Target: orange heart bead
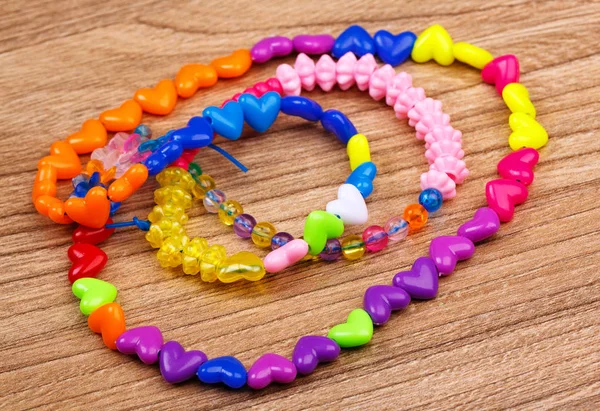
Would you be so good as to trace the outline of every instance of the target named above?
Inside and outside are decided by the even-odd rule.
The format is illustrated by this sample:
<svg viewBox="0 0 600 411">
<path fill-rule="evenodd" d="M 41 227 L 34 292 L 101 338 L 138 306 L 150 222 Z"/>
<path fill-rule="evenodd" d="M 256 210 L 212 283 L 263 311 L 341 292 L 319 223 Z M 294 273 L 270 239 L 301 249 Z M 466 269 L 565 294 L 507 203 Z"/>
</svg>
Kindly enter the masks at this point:
<svg viewBox="0 0 600 411">
<path fill-rule="evenodd" d="M 34 181 L 34 185 L 32 195 L 32 199 L 35 203 L 36 198 L 42 195 L 47 195 L 53 197 L 56 195 L 57 171 L 53 165 L 49 164 L 44 165 L 40 166 L 37 173 Z"/>
<path fill-rule="evenodd" d="M 252 58 L 249 50 L 245 49 L 240 49 L 235 51 L 229 56 L 218 58 L 213 61 L 209 64 L 215 68 L 217 73 L 220 78 L 233 78 L 241 76 L 249 70 L 252 64 Z"/>
<path fill-rule="evenodd" d="M 71 197 L 65 203 L 65 210 L 69 217 L 76 222 L 87 227 L 94 228 L 99 228 L 104 226 L 110 214 L 110 202 L 108 198 L 106 189 L 100 186 L 96 186 L 89 190 L 84 198 Z"/>
<path fill-rule="evenodd" d="M 115 202 L 120 202 L 125 200 L 131 196 L 134 192 L 142 186 L 148 177 L 148 169 L 142 164 L 135 164 L 128 169 L 122 176 L 117 179 L 109 186 L 108 195 L 111 200 Z"/>
<path fill-rule="evenodd" d="M 101 306 L 91 313 L 88 318 L 88 327 L 94 332 L 102 335 L 103 343 L 109 348 L 113 350 L 117 350 L 116 341 L 121 334 L 126 331 L 125 316 L 122 307 L 117 303 L 113 302 Z"/>
<path fill-rule="evenodd" d="M 101 122 L 96 119 L 90 119 L 83 123 L 81 130 L 70 135 L 66 138 L 66 142 L 70 144 L 78 154 L 83 154 L 90 153 L 95 149 L 105 146 L 107 141 L 107 131 Z"/>
<path fill-rule="evenodd" d="M 157 115 L 167 115 L 174 109 L 177 99 L 177 92 L 173 80 L 165 79 L 160 81 L 154 88 L 144 88 L 137 90 L 134 96 L 134 100 L 138 102 L 142 109 L 146 112 Z"/>
<path fill-rule="evenodd" d="M 66 214 L 65 208 L 65 204 L 61 200 L 49 195 L 40 195 L 34 200 L 34 204 L 37 211 L 41 214 L 49 217 L 53 221 L 59 224 L 69 224 L 74 221 Z"/>
<path fill-rule="evenodd" d="M 126 100 L 119 108 L 107 110 L 100 114 L 100 120 L 107 130 L 112 132 L 129 131 L 133 130 L 140 124 L 142 116 L 142 109 L 138 102 L 134 100 Z"/>
<path fill-rule="evenodd" d="M 81 171 L 82 167 L 80 160 L 76 152 L 72 146 L 66 142 L 62 141 L 59 141 L 52 144 L 50 148 L 50 155 L 42 158 L 38 163 L 38 169 L 47 165 L 55 166 L 57 179 L 71 179 L 78 175 Z"/>
<path fill-rule="evenodd" d="M 218 80 L 217 72 L 214 67 L 200 64 L 189 64 L 182 67 L 177 74 L 175 81 L 175 86 L 180 97 L 185 98 L 189 98 L 200 88 L 210 87 L 216 84 Z"/>
</svg>

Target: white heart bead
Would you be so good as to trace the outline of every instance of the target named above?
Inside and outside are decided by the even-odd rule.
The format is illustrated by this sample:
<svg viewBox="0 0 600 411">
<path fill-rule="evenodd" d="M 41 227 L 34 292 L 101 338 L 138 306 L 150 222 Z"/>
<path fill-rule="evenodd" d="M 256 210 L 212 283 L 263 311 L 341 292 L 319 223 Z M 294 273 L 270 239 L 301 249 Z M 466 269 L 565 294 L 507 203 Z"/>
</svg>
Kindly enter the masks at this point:
<svg viewBox="0 0 600 411">
<path fill-rule="evenodd" d="M 339 216 L 345 224 L 352 225 L 357 225 L 366 223 L 368 220 L 368 210 L 363 197 L 358 189 L 354 185 L 348 184 L 342 184 L 338 190 L 338 199 L 329 202 L 326 207 L 326 211 Z"/>
</svg>

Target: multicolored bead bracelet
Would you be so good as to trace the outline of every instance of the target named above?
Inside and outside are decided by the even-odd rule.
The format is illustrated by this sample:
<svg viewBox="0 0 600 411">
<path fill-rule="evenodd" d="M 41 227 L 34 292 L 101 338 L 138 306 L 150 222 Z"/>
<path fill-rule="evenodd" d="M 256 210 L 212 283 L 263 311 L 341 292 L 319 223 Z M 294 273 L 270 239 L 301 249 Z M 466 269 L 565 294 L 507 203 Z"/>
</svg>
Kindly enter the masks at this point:
<svg viewBox="0 0 600 411">
<path fill-rule="evenodd" d="M 102 334 L 103 341 L 110 348 L 129 354 L 136 354 L 146 364 L 159 363 L 161 374 L 170 383 L 182 382 L 196 375 L 203 383 L 222 383 L 233 388 L 239 388 L 246 384 L 255 389 L 264 388 L 273 382 L 290 384 L 299 374 L 310 374 L 320 362 L 331 361 L 338 357 L 341 348 L 356 347 L 369 343 L 375 326 L 388 322 L 392 311 L 405 308 L 412 299 L 429 299 L 437 296 L 439 276 L 451 275 L 459 261 L 470 258 L 474 252 L 474 244 L 490 237 L 498 230 L 501 222 L 508 222 L 513 218 L 515 206 L 524 202 L 528 196 L 528 187 L 533 181 L 533 169 L 539 158 L 538 149 L 547 143 L 547 133 L 535 119 L 535 110 L 526 89 L 518 83 L 518 61 L 516 79 L 510 67 L 514 68 L 515 56 L 486 61 L 488 53 L 465 43 L 452 44 L 452 40 L 440 26 L 432 26 L 419 36 L 412 50 L 413 60 L 420 62 L 433 58 L 441 64 L 451 64 L 455 57 L 466 61 L 479 68 L 485 66 L 482 75 L 496 85 L 512 113 L 508 122 L 513 132 L 509 138 L 510 147 L 516 151 L 503 158 L 497 165 L 501 178 L 486 183 L 486 198 L 488 207 L 479 208 L 472 219 L 458 228 L 456 236 L 441 236 L 430 241 L 429 256 L 416 259 L 411 270 L 396 273 L 391 285 L 375 285 L 365 291 L 363 308 L 352 311 L 345 322 L 332 327 L 327 336 L 307 336 L 300 338 L 294 349 L 291 361 L 280 354 L 268 353 L 257 359 L 248 371 L 236 357 L 221 357 L 210 359 L 200 351 L 187 351 L 176 341 L 164 342 L 162 334 L 158 328 L 150 326 L 126 330 L 124 313 L 120 305 L 114 301 L 118 290 L 111 284 L 95 278 L 79 278 L 73 284 L 73 293 L 81 299 L 80 306 L 83 313 L 88 316 L 88 325 L 94 332 Z M 90 258 L 99 248 L 93 245 L 109 237 L 113 229 L 79 227 L 72 237 L 78 242 L 69 250 L 69 256 L 80 269 L 83 261 L 93 261 L 102 268 L 105 254 Z M 364 39 L 364 29 L 354 26 L 336 40 L 335 44 L 348 44 L 353 47 Z"/>
</svg>

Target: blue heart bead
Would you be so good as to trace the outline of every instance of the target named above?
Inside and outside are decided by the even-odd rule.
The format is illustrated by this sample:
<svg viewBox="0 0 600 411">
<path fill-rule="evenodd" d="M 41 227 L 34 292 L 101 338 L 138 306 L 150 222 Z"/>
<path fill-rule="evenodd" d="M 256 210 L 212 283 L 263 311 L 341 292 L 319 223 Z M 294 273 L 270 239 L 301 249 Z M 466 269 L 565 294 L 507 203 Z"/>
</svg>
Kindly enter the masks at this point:
<svg viewBox="0 0 600 411">
<path fill-rule="evenodd" d="M 214 106 L 210 106 L 204 109 L 202 114 L 210 123 L 214 131 L 218 134 L 230 140 L 236 140 L 241 136 L 244 122 L 244 116 L 242 108 L 238 102 L 230 101 L 221 108 Z"/>
<path fill-rule="evenodd" d="M 179 141 L 182 145 L 184 150 L 191 149 L 196 149 L 205 147 L 212 143 L 214 132 L 208 120 L 203 117 L 196 116 L 190 119 L 186 127 L 176 130 L 169 135 L 171 140 Z"/>
<path fill-rule="evenodd" d="M 376 47 L 373 39 L 367 31 L 362 26 L 354 25 L 349 27 L 339 35 L 334 44 L 331 53 L 335 58 L 339 58 L 348 52 L 353 52 L 356 56 L 361 57 L 366 54 L 375 54 Z"/>
<path fill-rule="evenodd" d="M 379 30 L 374 37 L 377 53 L 377 54 L 382 61 L 393 66 L 397 66 L 407 60 L 410 56 L 417 37 L 414 33 L 408 31 L 395 35 L 385 30 Z"/>
<path fill-rule="evenodd" d="M 300 117 L 309 121 L 316 121 L 320 120 L 323 114 L 323 109 L 318 103 L 311 99 L 300 96 L 287 96 L 281 99 L 281 111 L 288 115 Z"/>
<path fill-rule="evenodd" d="M 269 91 L 259 98 L 251 94 L 243 94 L 239 97 L 238 101 L 242 108 L 244 119 L 249 126 L 258 132 L 265 132 L 275 121 L 280 111 L 281 101 L 281 97 L 277 92 Z"/>
<path fill-rule="evenodd" d="M 232 388 L 238 389 L 245 385 L 247 378 L 247 371 L 241 362 L 233 356 L 224 356 L 208 360 L 203 364 L 200 367 L 197 372 L 197 376 L 202 382 L 210 384 L 218 383 L 222 383 Z"/>
<path fill-rule="evenodd" d="M 144 161 L 144 165 L 147 167 L 149 175 L 155 175 L 159 173 L 171 163 L 178 159 L 183 154 L 183 146 L 179 141 L 173 140 L 167 142 L 161 146 Z"/>
<path fill-rule="evenodd" d="M 346 184 L 351 184 L 355 186 L 359 191 L 362 194 L 363 198 L 367 198 L 371 194 L 373 190 L 373 181 L 377 173 L 377 169 L 374 163 L 370 162 L 365 162 L 358 166 L 349 176 L 346 181 Z"/>
<path fill-rule="evenodd" d="M 353 124 L 344 114 L 337 110 L 332 109 L 324 112 L 321 118 L 321 123 L 325 130 L 333 133 L 342 143 L 347 144 L 351 137 L 357 134 L 357 131 Z"/>
</svg>

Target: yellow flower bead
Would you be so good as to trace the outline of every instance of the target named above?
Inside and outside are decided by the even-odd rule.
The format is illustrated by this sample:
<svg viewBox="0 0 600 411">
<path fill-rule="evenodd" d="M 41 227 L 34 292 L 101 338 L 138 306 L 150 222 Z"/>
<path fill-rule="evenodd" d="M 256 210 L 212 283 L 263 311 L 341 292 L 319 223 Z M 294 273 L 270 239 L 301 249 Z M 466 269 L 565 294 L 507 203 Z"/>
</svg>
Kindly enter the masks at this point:
<svg viewBox="0 0 600 411">
<path fill-rule="evenodd" d="M 361 236 L 357 235 L 351 235 L 342 239 L 341 243 L 342 253 L 345 258 L 349 260 L 356 260 L 360 258 L 365 254 L 366 248 L 363 241 Z"/>
<path fill-rule="evenodd" d="M 272 238 L 277 232 L 277 230 L 273 224 L 266 222 L 260 222 L 253 227 L 251 235 L 252 241 L 258 246 L 263 248 L 270 247 Z"/>
<path fill-rule="evenodd" d="M 197 184 L 193 185 L 192 192 L 194 198 L 199 199 L 203 198 L 206 192 L 216 188 L 216 184 L 214 180 L 209 175 L 203 174 L 197 177 Z"/>
<path fill-rule="evenodd" d="M 217 278 L 217 272 L 219 268 L 222 263 L 226 258 L 226 250 L 224 246 L 218 245 L 211 245 L 202 255 L 200 269 L 201 275 L 201 279 L 206 282 L 214 282 Z"/>
<path fill-rule="evenodd" d="M 160 185 L 163 187 L 170 185 L 181 187 L 187 191 L 191 191 L 196 183 L 195 181 L 189 172 L 179 167 L 168 167 L 158 174 L 156 178 Z"/>
<path fill-rule="evenodd" d="M 222 223 L 228 226 L 232 226 L 236 217 L 243 213 L 243 208 L 240 203 L 234 200 L 228 200 L 220 204 L 219 208 L 218 213 L 219 218 Z"/>
<path fill-rule="evenodd" d="M 185 209 L 191 208 L 192 204 L 192 198 L 190 194 L 185 190 L 180 187 L 172 186 L 167 186 L 155 190 L 154 195 L 154 200 L 156 204 L 160 205 L 164 205 L 169 203 L 183 207 Z"/>
<path fill-rule="evenodd" d="M 190 239 L 186 236 L 176 235 L 178 236 L 172 236 L 164 239 L 162 245 L 157 253 L 157 257 L 161 266 L 164 267 L 176 267 L 182 264 L 183 256 L 182 250 Z"/>
<path fill-rule="evenodd" d="M 183 249 L 183 263 L 182 261 L 183 270 L 185 274 L 194 275 L 200 272 L 201 258 L 203 254 L 208 248 L 208 243 L 206 239 L 202 238 L 195 238 L 190 241 L 187 244 Z"/>
<path fill-rule="evenodd" d="M 156 223 L 151 224 L 149 231 L 146 234 L 146 238 L 150 243 L 152 247 L 156 248 L 160 248 L 162 244 L 164 239 L 171 236 L 180 236 L 185 235 L 185 230 L 182 225 L 178 222 L 167 219 L 162 219 Z"/>
<path fill-rule="evenodd" d="M 169 219 L 178 222 L 183 225 L 188 221 L 188 216 L 185 212 L 183 208 L 171 203 L 168 203 L 164 205 L 158 205 L 154 206 L 153 210 L 148 214 L 148 219 L 151 223 L 155 223 L 163 219 Z"/>
</svg>

